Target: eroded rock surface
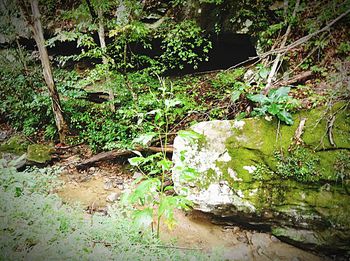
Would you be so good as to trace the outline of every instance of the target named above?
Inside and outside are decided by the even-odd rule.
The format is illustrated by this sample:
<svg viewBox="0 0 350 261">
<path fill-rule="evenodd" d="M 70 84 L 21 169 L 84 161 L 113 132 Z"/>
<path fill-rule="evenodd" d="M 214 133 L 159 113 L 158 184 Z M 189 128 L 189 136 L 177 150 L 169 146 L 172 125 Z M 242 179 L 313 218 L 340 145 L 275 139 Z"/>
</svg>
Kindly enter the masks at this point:
<svg viewBox="0 0 350 261">
<path fill-rule="evenodd" d="M 294 115 L 295 124 L 291 126 L 280 124 L 276 120 L 268 121 L 262 118 L 255 118 L 238 121 L 218 121 L 202 122 L 193 126 L 192 130 L 203 136 L 195 141 L 180 137 L 175 138 L 173 160 L 175 165 L 173 176 L 175 190 L 180 194 L 184 194 L 195 203 L 196 209 L 249 224 L 269 226 L 273 234 L 292 243 L 301 244 L 305 247 L 331 252 L 350 251 L 350 178 L 350 112 L 347 104 L 339 103 L 332 107 L 316 109 Z M 187 167 L 197 172 L 196 178 L 189 180 L 182 179 Z M 297 130 L 301 121 L 306 121 L 299 138 Z"/>
</svg>

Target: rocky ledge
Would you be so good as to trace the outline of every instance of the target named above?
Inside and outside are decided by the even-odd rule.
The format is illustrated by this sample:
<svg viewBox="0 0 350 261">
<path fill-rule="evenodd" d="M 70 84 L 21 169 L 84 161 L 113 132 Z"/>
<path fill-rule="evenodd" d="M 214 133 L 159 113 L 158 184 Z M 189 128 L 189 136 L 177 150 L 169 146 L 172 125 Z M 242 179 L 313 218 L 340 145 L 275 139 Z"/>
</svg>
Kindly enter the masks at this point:
<svg viewBox="0 0 350 261">
<path fill-rule="evenodd" d="M 330 253 L 350 253 L 350 114 L 349 105 L 345 103 L 338 103 L 333 106 L 323 107 L 294 114 L 294 126 L 286 126 L 276 120 L 260 118 L 252 118 L 239 121 L 214 121 L 198 123 L 191 128 L 197 135 L 190 138 L 183 135 L 175 138 L 173 161 L 175 165 L 173 173 L 174 186 L 177 193 L 185 195 L 195 203 L 194 208 L 230 220 L 234 220 L 251 225 L 268 227 L 275 236 L 302 247 Z"/>
</svg>

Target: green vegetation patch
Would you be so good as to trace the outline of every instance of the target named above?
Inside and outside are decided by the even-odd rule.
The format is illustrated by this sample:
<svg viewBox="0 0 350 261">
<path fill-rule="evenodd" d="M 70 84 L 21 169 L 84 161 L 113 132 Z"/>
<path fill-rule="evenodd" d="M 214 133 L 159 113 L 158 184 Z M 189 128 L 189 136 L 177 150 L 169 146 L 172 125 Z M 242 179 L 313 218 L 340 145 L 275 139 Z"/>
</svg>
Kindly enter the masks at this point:
<svg viewBox="0 0 350 261">
<path fill-rule="evenodd" d="M 4 152 L 13 153 L 19 155 L 25 153 L 29 144 L 29 143 L 23 136 L 19 135 L 14 135 L 5 142 L 4 143 L 0 145 L 0 151 Z"/>
<path fill-rule="evenodd" d="M 54 148 L 53 147 L 49 145 L 37 144 L 32 144 L 34 145 L 29 145 L 27 151 L 27 159 L 38 163 L 44 163 L 50 160 L 51 160 L 51 154 L 54 150 Z"/>
<path fill-rule="evenodd" d="M 164 247 L 161 242 L 146 231 L 142 231 L 128 218 L 124 216 L 127 212 L 115 207 L 110 209 L 108 217 L 97 213 L 88 217 L 81 208 L 68 206 L 62 203 L 58 196 L 49 192 L 58 185 L 57 175 L 60 171 L 49 168 L 41 169 L 34 169 L 24 172 L 18 172 L 13 168 L 3 168 L 4 161 L 0 160 L 0 210 L 1 214 L 0 221 L 0 260 L 142 260 L 146 258 L 150 260 L 199 260 L 216 260 L 214 256 L 210 257 L 195 251 L 180 251 L 176 248 Z"/>
</svg>

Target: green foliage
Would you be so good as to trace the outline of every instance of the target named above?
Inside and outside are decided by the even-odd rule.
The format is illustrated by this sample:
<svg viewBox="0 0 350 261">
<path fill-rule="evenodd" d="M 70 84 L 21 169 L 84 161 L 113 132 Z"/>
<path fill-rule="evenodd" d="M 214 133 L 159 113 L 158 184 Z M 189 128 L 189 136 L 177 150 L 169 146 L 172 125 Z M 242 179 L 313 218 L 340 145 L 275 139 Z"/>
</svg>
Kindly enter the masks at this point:
<svg viewBox="0 0 350 261">
<path fill-rule="evenodd" d="M 163 243 L 146 231 L 141 234 L 139 227 L 134 224 L 131 219 L 125 216 L 128 212 L 115 206 L 110 208 L 108 217 L 97 213 L 88 217 L 81 208 L 64 205 L 57 195 L 48 193 L 59 185 L 57 177 L 60 171 L 59 169 L 33 169 L 18 173 L 13 167 L 9 167 L 10 163 L 0 160 L 0 209 L 1 213 L 0 222 L 1 235 L 0 240 L 0 260 L 142 260 L 146 257 L 153 260 L 192 260 L 196 258 L 200 260 L 213 260 L 214 256 L 210 257 L 194 251 L 184 253 L 174 248 L 162 247 Z M 147 223 L 147 218 L 142 220 Z"/>
<path fill-rule="evenodd" d="M 137 152 L 138 157 L 130 158 L 129 162 L 132 166 L 136 166 L 143 174 L 145 178 L 137 187 L 133 192 L 126 196 L 124 200 L 132 204 L 138 203 L 142 208 L 134 213 L 134 219 L 136 223 L 145 227 L 149 227 L 153 222 L 154 215 L 156 215 L 157 223 L 157 237 L 159 237 L 160 231 L 160 227 L 161 217 L 170 228 L 174 225 L 176 221 L 174 217 L 174 209 L 179 208 L 187 210 L 193 204 L 183 196 L 171 195 L 173 196 L 165 195 L 166 191 L 170 190 L 174 187 L 165 185 L 165 180 L 172 167 L 172 162 L 168 159 L 165 151 L 167 143 L 170 111 L 175 107 L 181 103 L 177 100 L 173 99 L 167 99 L 169 93 L 166 92 L 166 84 L 162 78 L 159 79 L 162 96 L 164 102 L 164 106 L 163 110 L 158 110 L 153 112 L 154 116 L 154 123 L 159 133 L 154 132 L 141 135 L 133 141 L 144 145 L 150 142 L 156 135 L 161 139 L 163 132 L 165 137 L 164 142 L 161 144 L 164 151 L 144 158 L 141 153 Z M 182 131 L 178 135 L 192 139 L 196 139 L 201 135 L 188 131 Z M 141 181 L 136 180 L 135 184 Z M 159 177 L 154 177 L 154 175 L 159 175 Z M 157 210 L 155 210 L 154 206 L 157 206 Z"/>
<path fill-rule="evenodd" d="M 345 185 L 349 185 L 348 182 L 349 184 L 348 180 L 350 179 L 350 152 L 346 151 L 341 151 L 343 152 L 339 152 L 338 154 L 334 168 L 337 174 L 338 179 Z"/>
<path fill-rule="evenodd" d="M 245 70 L 242 68 L 237 68 L 239 69 L 232 70 L 225 72 L 220 72 L 216 75 L 214 79 L 211 80 L 211 83 L 214 88 L 223 89 L 231 88 L 234 87 L 235 84 L 243 77 Z"/>
<path fill-rule="evenodd" d="M 296 180 L 300 182 L 304 182 L 306 183 L 311 182 L 315 182 L 319 180 L 319 173 L 318 169 L 319 163 L 319 159 L 315 153 L 305 148 L 301 147 L 297 147 L 297 148 L 291 151 L 286 155 L 281 154 L 283 153 L 275 153 L 275 156 L 278 161 L 276 173 L 284 178 L 291 178 Z"/>
<path fill-rule="evenodd" d="M 349 54 L 350 50 L 350 43 L 346 42 L 341 42 L 338 47 L 337 49 L 337 53 L 344 55 Z"/>
<path fill-rule="evenodd" d="M 18 130 L 23 130 L 25 135 L 30 135 L 37 134 L 38 130 L 50 126 L 54 126 L 54 120 L 51 108 L 51 103 L 47 88 L 44 84 L 41 70 L 35 65 L 33 65 L 31 59 L 34 59 L 29 54 L 25 53 L 24 61 L 30 69 L 25 75 L 23 65 L 20 61 L 18 54 L 15 50 L 9 49 L 1 52 L 0 59 L 3 65 L 3 70 L 0 71 L 0 82 L 1 86 L 0 93 L 0 114 L 2 114 L 7 121 L 11 122 L 12 126 Z"/>
<path fill-rule="evenodd" d="M 197 68 L 200 61 L 207 61 L 208 57 L 207 55 L 211 47 L 211 43 L 207 39 L 202 36 L 203 32 L 199 26 L 193 21 L 184 20 L 183 22 L 174 24 L 167 24 L 166 30 L 163 30 L 158 37 L 163 38 L 162 43 L 162 48 L 164 51 L 160 57 L 162 62 L 166 67 L 171 69 L 180 68 L 180 69 L 184 68 L 184 64 L 188 64 L 194 68 Z"/>
<path fill-rule="evenodd" d="M 292 116 L 289 112 L 289 110 L 296 108 L 297 104 L 296 100 L 292 98 L 288 95 L 290 91 L 290 87 L 282 87 L 270 90 L 267 96 L 262 94 L 250 95 L 247 96 L 250 100 L 261 105 L 262 106 L 258 108 L 254 108 L 254 113 L 257 115 L 266 115 L 267 113 L 276 117 L 283 122 L 289 125 L 293 125 L 293 120 Z"/>
</svg>

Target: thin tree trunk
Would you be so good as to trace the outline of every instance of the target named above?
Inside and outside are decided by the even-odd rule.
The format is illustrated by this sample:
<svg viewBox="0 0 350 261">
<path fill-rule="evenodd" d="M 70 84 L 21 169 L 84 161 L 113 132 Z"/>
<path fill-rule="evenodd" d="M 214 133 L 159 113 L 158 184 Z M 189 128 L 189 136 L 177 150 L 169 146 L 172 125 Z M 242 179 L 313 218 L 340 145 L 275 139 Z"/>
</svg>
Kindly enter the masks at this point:
<svg viewBox="0 0 350 261">
<path fill-rule="evenodd" d="M 60 103 L 60 99 L 54 82 L 52 71 L 47 50 L 45 45 L 45 41 L 42 27 L 40 19 L 40 13 L 38 5 L 38 0 L 30 0 L 31 8 L 31 15 L 29 12 L 24 0 L 19 1 L 22 12 L 28 21 L 32 31 L 34 39 L 38 48 L 43 69 L 43 73 L 45 81 L 49 90 L 50 95 L 52 102 L 52 108 L 54 115 L 55 120 L 58 131 L 60 142 L 63 143 L 65 142 L 65 138 L 68 131 L 68 128 L 63 116 L 63 114 Z"/>
<path fill-rule="evenodd" d="M 102 10 L 100 8 L 97 13 L 98 13 L 98 18 L 99 28 L 98 32 L 100 44 L 100 46 L 103 52 L 102 60 L 103 64 L 107 65 L 108 63 L 108 61 L 105 55 L 106 48 L 105 37 L 104 19 Z M 112 87 L 110 86 L 108 89 L 109 99 L 111 103 L 111 105 L 110 106 L 112 111 L 115 112 L 115 106 L 113 102 L 115 97 L 114 94 Z M 110 77 L 108 76 L 106 80 L 108 82 L 110 82 Z"/>
</svg>

